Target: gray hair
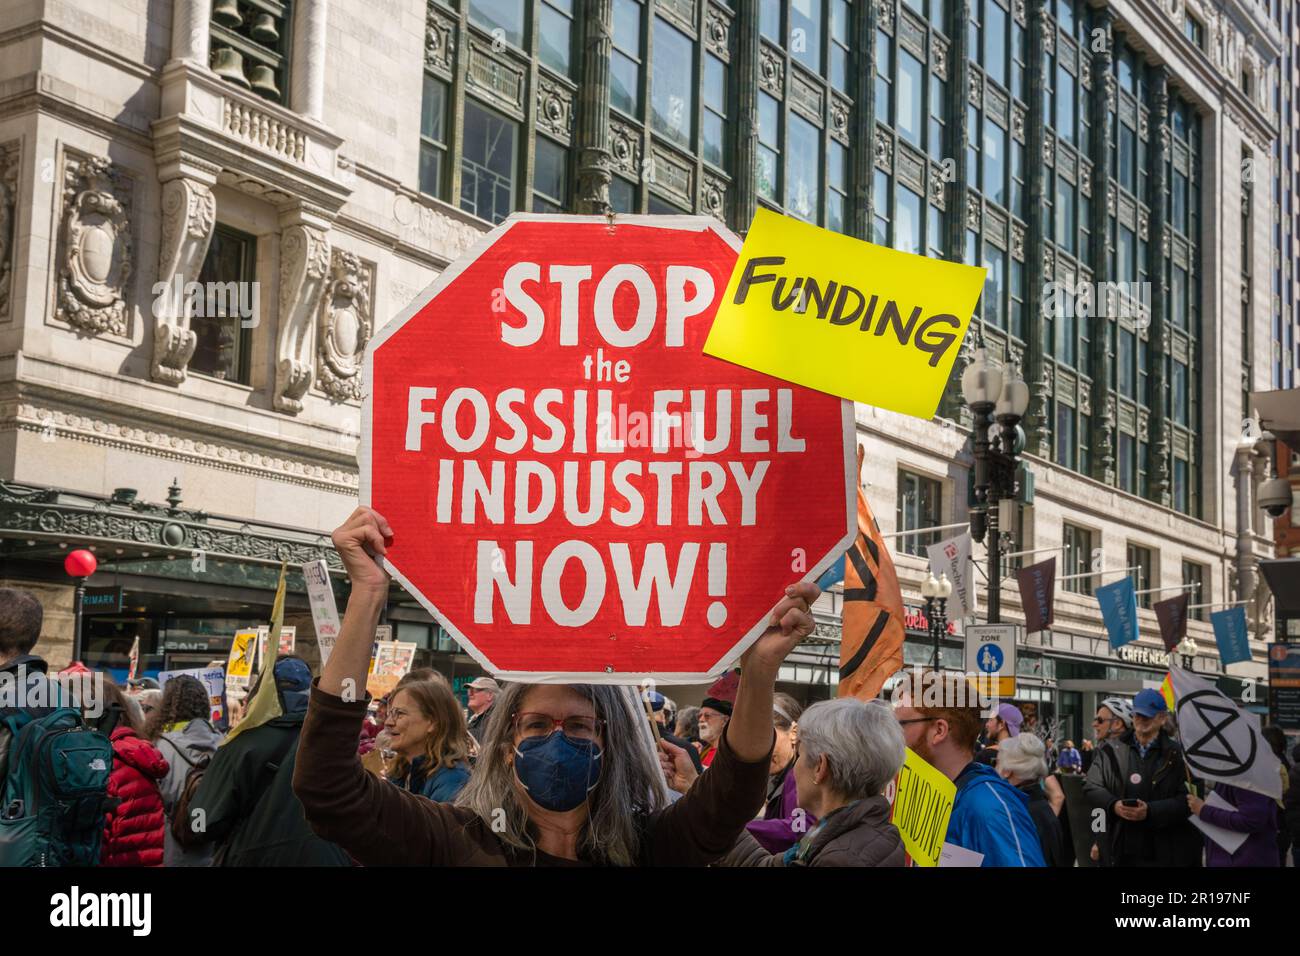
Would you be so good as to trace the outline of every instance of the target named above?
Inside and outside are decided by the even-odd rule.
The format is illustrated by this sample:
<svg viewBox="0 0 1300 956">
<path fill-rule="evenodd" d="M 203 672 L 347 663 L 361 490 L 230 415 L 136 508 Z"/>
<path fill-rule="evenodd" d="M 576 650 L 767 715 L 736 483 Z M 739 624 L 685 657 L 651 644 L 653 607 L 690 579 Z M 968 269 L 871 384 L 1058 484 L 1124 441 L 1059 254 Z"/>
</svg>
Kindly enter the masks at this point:
<svg viewBox="0 0 1300 956">
<path fill-rule="evenodd" d="M 876 700 L 864 702 L 851 697 L 814 703 L 803 712 L 798 724 L 800 757 L 814 764 L 823 756 L 827 757 L 830 773 L 830 787 L 850 800 L 878 795 L 898 773 L 904 761 L 906 748 L 902 731 L 888 703 Z"/>
<path fill-rule="evenodd" d="M 998 746 L 997 769 L 1013 774 L 1022 781 L 1035 781 L 1047 776 L 1048 769 L 1045 757 L 1045 743 L 1033 733 L 1023 733 L 1003 741 Z"/>
<path fill-rule="evenodd" d="M 595 685 L 567 685 L 593 703 L 597 717 L 604 721 L 602 757 L 599 782 L 589 795 L 589 815 L 579 841 L 579 854 L 596 863 L 624 866 L 637 864 L 641 834 L 638 824 L 644 816 L 669 805 L 669 795 L 650 727 L 637 689 L 623 686 Z M 513 768 L 506 758 L 514 749 L 514 717 L 532 684 L 511 683 L 502 690 L 490 712 L 479 755 L 470 779 L 454 803 L 471 810 L 509 847 L 533 852 L 537 851 L 526 809 L 517 792 Z"/>
</svg>

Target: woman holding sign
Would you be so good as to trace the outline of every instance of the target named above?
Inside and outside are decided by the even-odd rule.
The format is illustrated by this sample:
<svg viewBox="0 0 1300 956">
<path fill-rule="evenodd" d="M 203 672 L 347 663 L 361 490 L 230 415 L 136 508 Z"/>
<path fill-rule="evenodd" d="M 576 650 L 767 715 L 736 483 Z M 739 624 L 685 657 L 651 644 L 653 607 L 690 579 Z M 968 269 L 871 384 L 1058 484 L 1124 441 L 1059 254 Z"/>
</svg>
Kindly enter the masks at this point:
<svg viewBox="0 0 1300 956">
<path fill-rule="evenodd" d="M 671 804 L 649 726 L 635 689 L 623 686 L 512 684 L 497 701 L 472 778 L 453 805 L 428 801 L 378 780 L 361 769 L 354 745 L 367 702 L 356 690 L 364 687 L 375 625 L 387 599 L 389 576 L 375 561 L 392 542 L 392 530 L 380 514 L 361 506 L 332 537 L 354 585 L 339 638 L 312 696 L 298 754 L 293 786 L 316 833 L 343 846 L 361 865 L 706 865 L 724 856 L 763 804 L 774 737 L 771 717 L 775 678 L 785 656 L 814 629 L 809 607 L 820 592 L 811 582 L 791 586 L 774 611 L 772 625 L 742 657 L 743 673 L 733 712 L 711 769 L 682 798 Z"/>
</svg>

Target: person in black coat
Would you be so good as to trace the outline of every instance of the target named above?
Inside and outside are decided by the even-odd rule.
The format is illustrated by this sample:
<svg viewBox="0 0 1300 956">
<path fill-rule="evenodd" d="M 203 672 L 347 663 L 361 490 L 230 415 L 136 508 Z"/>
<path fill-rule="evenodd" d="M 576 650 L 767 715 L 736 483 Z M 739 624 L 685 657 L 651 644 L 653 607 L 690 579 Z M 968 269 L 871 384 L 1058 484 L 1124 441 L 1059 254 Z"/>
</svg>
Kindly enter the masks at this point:
<svg viewBox="0 0 1300 956">
<path fill-rule="evenodd" d="M 1047 774 L 1046 749 L 1043 741 L 1032 733 L 1023 733 L 1000 741 L 998 746 L 996 768 L 1001 775 L 1028 797 L 1028 809 L 1037 831 L 1044 860 L 1048 867 L 1065 867 L 1070 865 L 1070 856 L 1067 852 L 1065 831 L 1044 790 L 1042 783 Z"/>
<path fill-rule="evenodd" d="M 274 665 L 274 680 L 283 713 L 261 725 L 245 730 L 219 747 L 188 806 L 191 821 L 201 821 L 203 841 L 218 843 L 214 866 L 348 866 L 352 862 L 341 848 L 316 836 L 307 823 L 302 806 L 291 787 L 297 752 L 298 738 L 303 725 L 312 677 L 307 665 L 298 657 L 281 656 Z M 256 688 L 249 696 L 250 703 L 256 696 Z"/>
</svg>

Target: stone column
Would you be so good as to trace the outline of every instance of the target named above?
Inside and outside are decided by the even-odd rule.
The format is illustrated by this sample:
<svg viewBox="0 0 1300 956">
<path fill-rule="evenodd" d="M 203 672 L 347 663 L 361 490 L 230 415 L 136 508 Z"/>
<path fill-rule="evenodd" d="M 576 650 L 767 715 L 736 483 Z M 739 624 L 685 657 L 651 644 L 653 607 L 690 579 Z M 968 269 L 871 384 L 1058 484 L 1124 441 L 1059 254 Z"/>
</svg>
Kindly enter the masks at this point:
<svg viewBox="0 0 1300 956">
<path fill-rule="evenodd" d="M 857 58 L 857 68 L 852 90 L 854 103 L 851 143 L 853 198 L 849 221 L 852 235 L 871 239 L 873 218 L 874 146 L 876 120 L 874 91 L 876 67 L 876 50 L 875 37 L 878 19 L 876 2 L 857 3 L 853 9 L 852 35 L 860 52 Z"/>
<path fill-rule="evenodd" d="M 1107 8 L 1094 11 L 1091 35 L 1095 37 L 1100 30 L 1104 38 L 1099 50 L 1093 51 L 1090 68 L 1091 84 L 1085 107 L 1090 110 L 1092 171 L 1091 178 L 1091 240 L 1089 254 L 1097 288 L 1109 288 L 1105 284 L 1113 279 L 1110 270 L 1109 212 L 1107 203 L 1096 199 L 1105 199 L 1109 185 L 1109 159 L 1111 148 L 1110 103 L 1116 94 L 1113 67 L 1113 13 Z M 1118 423 L 1116 397 L 1114 392 L 1113 357 L 1110 344 L 1118 333 L 1116 317 L 1109 307 L 1112 297 L 1107 295 L 1105 303 L 1093 299 L 1095 316 L 1090 334 L 1089 373 L 1092 379 L 1091 394 L 1092 415 L 1089 442 L 1093 450 L 1091 476 L 1108 484 L 1116 484 L 1115 431 Z"/>
<path fill-rule="evenodd" d="M 610 87 L 609 74 L 612 43 L 612 0 L 584 0 L 585 15 L 580 87 L 577 108 L 577 121 L 574 145 L 577 154 L 578 169 L 575 211 L 584 214 L 605 214 L 610 211 L 609 188 L 612 178 L 609 138 Z"/>
<path fill-rule="evenodd" d="M 325 94 L 326 29 L 328 0 L 300 0 L 293 13 L 293 50 L 290 66 L 290 104 L 295 111 L 313 120 L 322 122 Z"/>
<path fill-rule="evenodd" d="M 1163 67 L 1153 67 L 1150 82 L 1153 134 L 1149 142 L 1149 195 L 1152 199 L 1150 213 L 1148 277 L 1154 287 L 1151 306 L 1149 341 L 1151 410 L 1147 469 L 1149 498 L 1166 507 L 1172 504 L 1170 465 L 1170 433 L 1165 413 L 1165 402 L 1169 384 L 1165 362 L 1170 346 L 1168 306 L 1169 286 L 1165 276 L 1164 260 L 1169 251 L 1170 236 L 1165 218 L 1166 167 L 1169 160 L 1172 137 L 1169 114 L 1168 71 Z"/>
<path fill-rule="evenodd" d="M 1031 390 L 1031 399 L 1025 420 L 1026 452 L 1049 461 L 1053 457 L 1051 405 L 1053 378 L 1046 333 L 1044 283 L 1055 280 L 1043 224 L 1042 210 L 1045 196 L 1046 177 L 1043 156 L 1046 128 L 1046 100 L 1041 78 L 1048 44 L 1055 41 L 1048 31 L 1054 28 L 1048 17 L 1046 0 L 1029 0 L 1026 79 L 1029 86 L 1026 125 L 1026 148 L 1028 204 L 1026 267 L 1028 318 L 1026 333 L 1026 367 L 1023 375 Z M 1105 182 L 1104 168 L 1099 178 Z"/>
<path fill-rule="evenodd" d="M 737 101 L 736 156 L 733 213 L 735 220 L 733 224 L 738 232 L 748 229 L 757 208 L 756 176 L 757 164 L 758 130 L 759 34 L 758 22 L 759 13 L 757 0 L 736 0 L 737 17 L 734 22 L 736 34 L 733 68 L 736 78 Z"/>
<path fill-rule="evenodd" d="M 207 66 L 209 54 L 211 0 L 174 0 L 171 48 L 172 60 L 187 60 Z"/>
</svg>

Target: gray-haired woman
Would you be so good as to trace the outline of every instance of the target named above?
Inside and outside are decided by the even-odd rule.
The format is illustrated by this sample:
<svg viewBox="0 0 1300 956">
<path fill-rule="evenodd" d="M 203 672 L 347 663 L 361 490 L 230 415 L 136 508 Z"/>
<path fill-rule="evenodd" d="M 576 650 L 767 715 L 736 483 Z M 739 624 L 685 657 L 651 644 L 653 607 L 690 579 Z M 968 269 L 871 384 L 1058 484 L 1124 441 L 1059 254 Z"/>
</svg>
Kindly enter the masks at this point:
<svg viewBox="0 0 1300 956">
<path fill-rule="evenodd" d="M 1023 733 L 1003 741 L 999 747 L 996 763 L 997 772 L 1023 793 L 1028 801 L 1027 807 L 1036 827 L 1045 863 L 1049 866 L 1069 866 L 1066 850 L 1064 828 L 1053 809 L 1045 784 L 1048 774 L 1045 743 L 1033 733 Z"/>
<path fill-rule="evenodd" d="M 819 820 L 804 837 L 782 854 L 770 854 L 747 832 L 724 861 L 725 866 L 903 866 L 905 859 L 901 835 L 889 819 L 890 806 L 882 791 L 897 776 L 906 755 L 902 731 L 889 706 L 881 701 L 863 702 L 850 697 L 813 704 L 799 718 L 794 769 L 800 806 Z"/>
<path fill-rule="evenodd" d="M 775 677 L 787 653 L 814 629 L 809 607 L 820 592 L 810 582 L 790 587 L 773 612 L 772 625 L 742 658 L 743 673 L 733 714 L 712 769 L 682 798 L 670 804 L 664 773 L 636 689 L 612 686 L 512 684 L 495 703 L 472 777 L 454 804 L 436 803 L 383 783 L 361 769 L 354 746 L 367 703 L 354 690 L 364 687 L 375 626 L 387 596 L 389 578 L 372 557 L 385 554 L 394 532 L 380 514 L 361 506 L 332 537 L 353 584 L 341 632 L 311 699 L 297 754 L 293 787 L 315 832 L 341 846 L 363 865 L 704 865 L 722 858 L 763 803 L 773 737 L 771 716 Z M 689 760 L 677 747 L 676 763 Z"/>
</svg>

